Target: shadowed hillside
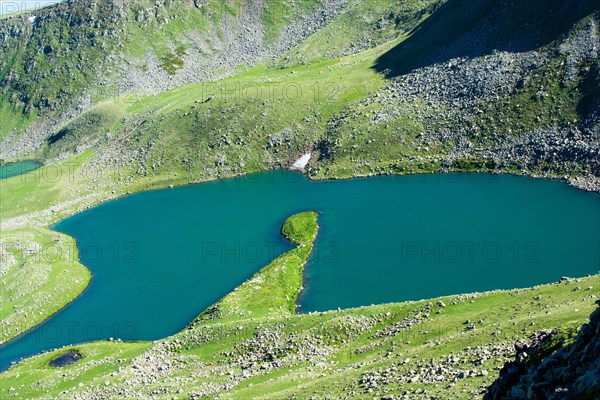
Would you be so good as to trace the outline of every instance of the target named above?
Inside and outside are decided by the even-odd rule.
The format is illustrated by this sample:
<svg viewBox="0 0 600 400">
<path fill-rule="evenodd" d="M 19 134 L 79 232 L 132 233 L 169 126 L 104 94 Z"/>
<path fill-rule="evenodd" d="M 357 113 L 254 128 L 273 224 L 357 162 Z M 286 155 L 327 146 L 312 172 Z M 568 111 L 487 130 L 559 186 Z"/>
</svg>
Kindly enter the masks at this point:
<svg viewBox="0 0 600 400">
<path fill-rule="evenodd" d="M 560 38 L 569 32 L 577 21 L 595 11 L 600 10 L 600 3 L 592 0 L 527 0 L 523 1 L 507 0 L 449 0 L 438 8 L 433 14 L 413 30 L 410 37 L 379 58 L 376 64 L 376 70 L 395 76 L 405 74 L 415 69 L 459 57 L 479 57 L 496 51 L 519 52 L 534 50 Z"/>
</svg>

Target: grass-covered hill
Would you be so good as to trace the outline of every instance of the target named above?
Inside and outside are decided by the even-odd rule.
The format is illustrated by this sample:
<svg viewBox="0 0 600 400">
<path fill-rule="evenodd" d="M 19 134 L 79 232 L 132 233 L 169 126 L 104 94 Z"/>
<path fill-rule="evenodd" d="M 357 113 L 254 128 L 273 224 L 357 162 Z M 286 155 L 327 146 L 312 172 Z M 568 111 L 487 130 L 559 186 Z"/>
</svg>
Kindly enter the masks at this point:
<svg viewBox="0 0 600 400">
<path fill-rule="evenodd" d="M 569 178 L 579 186 L 592 189 L 598 186 L 598 111 L 600 103 L 598 75 L 599 7 L 595 1 L 415 1 L 384 0 L 372 1 L 197 1 L 121 2 L 87 0 L 65 3 L 39 11 L 31 23 L 27 13 L 0 21 L 0 35 L 4 36 L 2 63 L 2 159 L 32 157 L 47 161 L 62 159 L 90 148 L 117 164 L 130 166 L 131 179 L 186 170 L 186 180 L 193 181 L 288 165 L 300 152 L 317 151 L 308 173 L 318 177 L 344 177 L 375 174 L 460 170 L 493 170 Z"/>
<path fill-rule="evenodd" d="M 34 128 L 28 131 L 29 136 L 14 150 L 3 149 L 4 157 L 13 157 L 24 151 L 32 151 L 63 123 L 103 100 L 127 101 L 135 93 L 151 94 L 184 84 L 232 74 L 237 70 L 281 54 L 335 15 L 339 7 L 326 5 L 320 0 L 306 0 L 274 2 L 227 0 L 204 1 L 200 0 L 133 0 L 124 2 L 108 0 L 69 0 L 53 6 L 0 19 L 0 61 L 2 89 L 1 106 L 3 123 L 0 127 L 0 136 L 8 146 L 35 120 Z M 50 123 L 42 125 L 46 118 Z"/>
<path fill-rule="evenodd" d="M 0 182 L 2 280 L 0 284 L 0 342 L 4 342 L 43 321 L 83 291 L 91 276 L 78 261 L 74 240 L 47 228 L 54 222 L 99 203 L 132 192 L 290 166 L 300 156 L 310 151 L 313 155 L 305 172 L 315 179 L 363 176 L 375 174 L 462 171 L 494 171 L 563 178 L 588 191 L 600 189 L 600 112 L 599 43 L 600 6 L 592 0 L 471 1 L 451 0 L 78 0 L 0 18 L 0 158 L 7 161 L 32 157 L 46 163 L 46 168 Z M 154 343 L 99 342 L 74 347 L 82 359 L 67 368 L 47 366 L 64 349 L 29 359 L 0 375 L 0 398 L 269 398 L 478 398 L 497 376 L 496 370 L 513 357 L 514 340 L 526 340 L 539 329 L 552 329 L 560 346 L 571 342 L 596 305 L 598 276 L 525 290 L 456 296 L 435 300 L 304 315 L 294 315 L 294 300 L 300 288 L 303 261 L 309 254 L 316 222 L 313 214 L 302 214 L 283 230 L 299 247 L 263 268 L 254 278 L 201 315 L 186 331 Z M 46 257 L 47 247 L 65 249 L 62 257 Z M 246 318 L 249 308 L 258 316 Z"/>
</svg>

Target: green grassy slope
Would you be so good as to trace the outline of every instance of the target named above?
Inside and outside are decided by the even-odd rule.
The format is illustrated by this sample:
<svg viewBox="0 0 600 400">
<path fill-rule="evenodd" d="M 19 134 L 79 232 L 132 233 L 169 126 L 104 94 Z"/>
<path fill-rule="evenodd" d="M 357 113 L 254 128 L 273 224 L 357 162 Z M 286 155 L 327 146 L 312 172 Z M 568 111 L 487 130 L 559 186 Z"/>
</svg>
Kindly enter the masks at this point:
<svg viewBox="0 0 600 400">
<path fill-rule="evenodd" d="M 218 47 L 221 39 L 227 34 L 241 29 L 239 20 L 248 3 L 244 0 L 193 1 L 189 0 L 138 0 L 122 3 L 104 0 L 67 1 L 41 9 L 28 11 L 0 19 L 0 80 L 2 84 L 0 107 L 3 122 L 0 126 L 0 140 L 16 128 L 19 133 L 35 119 L 50 118 L 70 109 L 79 110 L 82 100 L 93 103 L 123 96 L 120 82 L 124 71 L 137 71 L 138 75 L 147 72 L 148 64 L 144 60 L 150 55 L 157 58 L 161 69 L 169 75 L 175 75 L 184 65 L 183 55 L 187 52 L 199 52 L 199 57 L 224 53 L 227 49 Z M 284 27 L 321 4 L 321 0 L 302 0 L 292 3 L 270 3 L 265 5 L 264 28 L 271 41 L 278 39 Z M 27 19 L 31 16 L 35 16 L 33 23 Z"/>
<path fill-rule="evenodd" d="M 107 129 L 116 131 L 113 147 L 123 146 L 138 157 L 126 159 L 134 164 L 133 176 L 158 176 L 171 181 L 195 181 L 287 165 L 298 155 L 310 149 L 320 150 L 320 161 L 312 164 L 311 174 L 317 177 L 347 177 L 380 173 L 407 173 L 452 170 L 501 170 L 558 176 L 597 172 L 597 165 L 575 160 L 564 165 L 541 160 L 526 164 L 501 160 L 491 154 L 497 147 L 538 129 L 575 129 L 594 109 L 597 82 L 591 78 L 595 67 L 567 84 L 563 83 L 567 69 L 561 56 L 534 70 L 525 85 L 511 93 L 486 102 L 457 118 L 447 117 L 445 106 L 431 105 L 424 96 L 411 102 L 400 102 L 380 91 L 368 96 L 386 84 L 371 68 L 373 57 L 387 49 L 385 45 L 340 59 L 282 69 L 258 67 L 236 77 L 214 82 L 210 85 L 200 84 L 183 87 L 156 97 L 143 98 L 124 111 L 144 124 L 135 129 L 123 125 Z M 425 133 L 451 130 L 464 131 L 464 136 L 479 153 L 447 163 L 447 157 L 457 140 L 440 140 Z M 102 112 L 92 108 L 89 119 Z M 140 148 L 146 149 L 142 157 L 139 153 Z M 542 86 L 544 95 L 539 94 Z"/>
<path fill-rule="evenodd" d="M 352 104 L 341 113 L 339 117 L 329 122 L 326 137 L 320 145 L 322 160 L 312 173 L 317 177 L 346 177 L 393 173 L 417 173 L 439 171 L 505 171 L 538 175 L 548 174 L 555 177 L 574 176 L 583 173 L 599 175 L 599 165 L 592 160 L 562 159 L 563 163 L 544 160 L 547 154 L 540 154 L 540 158 L 529 163 L 500 159 L 494 155 L 495 149 L 535 130 L 547 130 L 558 129 L 577 130 L 578 123 L 590 117 L 589 108 L 583 105 L 593 101 L 590 92 L 598 93 L 598 85 L 590 80 L 590 74 L 594 74 L 596 66 L 589 72 L 584 72 L 569 84 L 563 83 L 566 70 L 563 58 L 558 58 L 534 71 L 529 81 L 515 91 L 479 105 L 476 109 L 462 114 L 458 120 L 450 115 L 445 105 L 430 104 L 424 96 L 409 102 L 399 102 L 382 91 L 361 102 Z M 466 139 L 474 149 L 469 156 L 446 162 L 447 156 L 460 139 Z M 448 139 L 434 133 L 454 130 L 462 133 L 461 137 Z"/>
<path fill-rule="evenodd" d="M 553 176 L 598 174 L 598 164 L 588 160 L 565 162 L 571 151 L 559 152 L 559 161 L 547 154 L 536 155 L 534 160 L 506 160 L 506 154 L 498 154 L 498 147 L 538 130 L 581 130 L 595 110 L 598 83 L 594 76 L 599 61 L 590 58 L 577 61 L 575 79 L 567 79 L 573 68 L 560 46 L 592 23 L 598 25 L 597 7 L 593 2 L 504 5 L 481 0 L 474 8 L 461 1 L 402 2 L 389 0 L 374 2 L 357 1 L 281 59 L 243 71 L 231 78 L 185 86 L 152 97 L 133 93 L 114 98 L 105 94 L 95 99 L 104 101 L 59 127 L 32 156 L 44 160 L 62 158 L 94 145 L 116 162 L 128 164 L 132 180 L 154 176 L 171 183 L 202 180 L 287 165 L 300 153 L 315 148 L 321 157 L 308 168 L 313 177 L 343 177 L 387 173 L 406 173 L 457 170 L 495 170 Z M 88 46 L 75 40 L 71 46 L 84 46 L 84 51 L 117 51 L 108 45 L 113 34 L 119 43 L 119 54 L 129 54 L 129 63 L 141 71 L 148 50 L 158 56 L 164 68 L 178 70 L 180 59 L 197 31 L 214 32 L 225 19 L 236 17 L 244 5 L 238 2 L 211 2 L 199 8 L 189 4 L 162 6 L 150 15 L 140 0 L 125 8 L 98 10 L 98 26 L 111 31 L 111 35 L 88 34 L 106 40 L 106 46 Z M 522 85 L 457 114 L 446 104 L 431 103 L 426 92 L 407 102 L 386 87 L 390 82 L 376 72 L 397 75 L 457 56 L 481 57 L 483 65 L 495 51 L 537 51 L 547 54 L 547 60 L 522 76 Z M 7 89 L 17 77 L 21 89 L 14 91 L 28 96 L 34 84 L 38 95 L 64 100 L 73 99 L 72 93 L 44 94 L 49 87 L 67 91 L 60 74 L 49 76 L 32 70 L 24 76 L 15 72 L 24 66 L 5 67 Z M 319 2 L 306 0 L 296 4 L 268 2 L 264 11 L 264 26 L 267 32 L 280 32 L 292 20 L 323 5 Z M 7 98 L 1 106 L 9 128 L 24 127 L 54 106 L 34 106 L 33 114 L 16 112 L 25 102 Z M 89 8 L 89 4 L 71 9 L 65 5 L 54 11 L 61 18 L 73 18 L 80 22 L 68 27 L 65 36 L 86 28 L 91 21 L 76 17 Z M 24 54 L 14 56 L 15 63 L 28 61 L 37 47 L 31 40 L 51 34 L 36 27 L 29 42 L 23 40 L 28 27 L 16 39 Z M 71 62 L 60 55 L 72 57 L 80 51 L 76 48 L 57 50 L 52 62 L 40 59 L 40 66 L 56 65 L 69 71 Z M 473 150 L 457 157 L 449 156 L 453 148 L 465 140 Z M 462 137 L 445 138 L 447 131 L 461 132 Z M 119 14 L 119 19 L 103 18 L 101 12 Z M 454 23 L 465 14 L 469 23 Z M 80 73 L 97 64 L 90 61 Z M 41 24 L 49 30 L 57 24 Z M 447 102 L 461 102 L 458 97 Z"/>
<path fill-rule="evenodd" d="M 75 296 L 84 290 L 90 279 L 90 271 L 78 262 L 78 251 L 74 240 L 70 237 L 38 227 L 29 227 L 11 231 L 10 235 L 0 234 L 3 282 L 0 287 L 0 344 L 42 322 L 50 315 L 58 311 Z"/>
</svg>

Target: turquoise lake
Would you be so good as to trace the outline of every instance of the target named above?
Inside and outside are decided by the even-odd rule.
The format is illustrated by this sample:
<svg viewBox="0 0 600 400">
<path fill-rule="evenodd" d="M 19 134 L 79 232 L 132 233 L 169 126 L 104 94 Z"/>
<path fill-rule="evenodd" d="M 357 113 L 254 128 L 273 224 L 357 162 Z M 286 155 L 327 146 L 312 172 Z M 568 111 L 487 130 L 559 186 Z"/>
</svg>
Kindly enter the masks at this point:
<svg viewBox="0 0 600 400">
<path fill-rule="evenodd" d="M 37 161 L 29 160 L 25 160 L 27 161 L 22 161 L 4 164 L 0 165 L 0 179 L 5 179 L 20 175 L 34 170 L 41 167 L 43 164 Z"/>
<path fill-rule="evenodd" d="M 293 247 L 280 235 L 281 225 L 288 216 L 305 210 L 318 210 L 320 229 L 314 253 L 305 272 L 305 290 L 300 299 L 301 312 L 319 311 L 480 291 L 524 287 L 557 281 L 563 276 L 575 277 L 598 273 L 600 266 L 600 195 L 578 191 L 561 182 L 504 175 L 464 174 L 377 177 L 353 180 L 312 182 L 297 172 L 273 171 L 239 178 L 135 194 L 99 206 L 58 223 L 53 229 L 76 237 L 82 262 L 93 272 L 92 282 L 80 297 L 48 321 L 0 348 L 2 370 L 14 360 L 65 345 L 113 337 L 128 340 L 158 339 L 176 333 L 210 305 L 236 287 L 277 256 Z"/>
</svg>

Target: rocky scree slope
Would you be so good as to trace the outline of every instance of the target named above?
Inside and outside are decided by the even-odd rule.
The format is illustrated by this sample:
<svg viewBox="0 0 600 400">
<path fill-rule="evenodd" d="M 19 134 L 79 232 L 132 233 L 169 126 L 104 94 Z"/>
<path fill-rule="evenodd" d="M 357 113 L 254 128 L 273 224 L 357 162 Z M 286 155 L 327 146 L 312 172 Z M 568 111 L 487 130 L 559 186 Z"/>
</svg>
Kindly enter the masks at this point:
<svg viewBox="0 0 600 400">
<path fill-rule="evenodd" d="M 520 35 L 506 39 L 490 39 L 503 25 L 484 20 L 464 32 L 458 32 L 439 48 L 433 56 L 426 56 L 412 69 L 401 57 L 415 54 L 413 48 L 430 44 L 431 38 L 418 31 L 410 38 L 380 58 L 378 68 L 394 77 L 389 84 L 361 102 L 351 105 L 328 123 L 328 136 L 319 146 L 321 161 L 311 172 L 316 176 L 355 175 L 446 170 L 464 170 L 505 171 L 545 176 L 569 176 L 580 187 L 592 190 L 600 190 L 600 167 L 598 150 L 600 146 L 600 82 L 599 78 L 600 24 L 598 7 L 589 2 L 563 2 L 562 7 L 582 18 L 563 33 L 533 42 L 546 44 L 533 48 L 521 43 Z M 435 14 L 427 20 L 437 21 L 437 25 L 431 23 L 420 29 L 443 33 L 449 20 Z M 498 16 L 499 21 L 514 21 L 517 17 L 508 10 Z M 588 179 L 574 178 L 583 175 Z"/>
</svg>

